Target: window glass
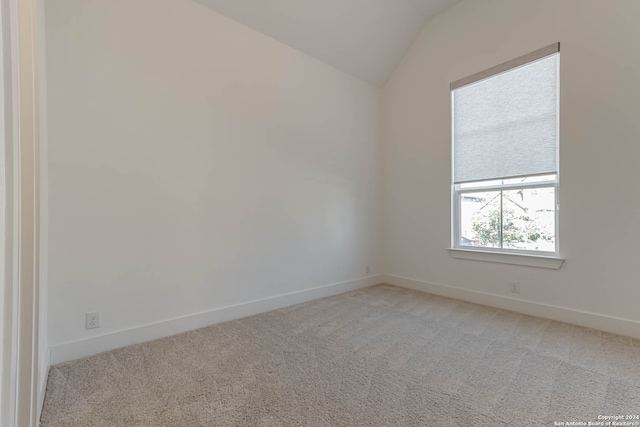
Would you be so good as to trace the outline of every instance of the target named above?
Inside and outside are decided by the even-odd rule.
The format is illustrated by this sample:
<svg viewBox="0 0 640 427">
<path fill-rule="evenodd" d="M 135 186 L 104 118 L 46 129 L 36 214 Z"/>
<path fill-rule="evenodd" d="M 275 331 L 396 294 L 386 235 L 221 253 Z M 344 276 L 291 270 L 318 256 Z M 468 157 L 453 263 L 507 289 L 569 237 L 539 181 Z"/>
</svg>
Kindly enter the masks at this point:
<svg viewBox="0 0 640 427">
<path fill-rule="evenodd" d="M 557 252 L 558 126 L 558 88 L 559 52 L 542 56 L 527 62 L 520 61 L 516 67 L 452 89 L 453 147 L 453 246 L 473 249 L 496 249 L 515 252 Z"/>
</svg>

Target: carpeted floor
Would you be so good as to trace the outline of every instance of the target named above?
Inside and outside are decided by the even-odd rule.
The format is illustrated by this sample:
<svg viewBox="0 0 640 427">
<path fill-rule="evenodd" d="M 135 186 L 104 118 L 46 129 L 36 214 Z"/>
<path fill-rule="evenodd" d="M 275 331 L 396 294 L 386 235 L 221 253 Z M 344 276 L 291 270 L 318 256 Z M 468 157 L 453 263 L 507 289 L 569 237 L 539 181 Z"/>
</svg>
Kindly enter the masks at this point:
<svg viewBox="0 0 640 427">
<path fill-rule="evenodd" d="M 41 426 L 292 426 L 554 426 L 554 422 L 595 421 L 601 416 L 640 414 L 640 341 L 584 328 L 385 285 L 380 285 L 121 349 L 52 367 L 48 382 Z"/>
</svg>

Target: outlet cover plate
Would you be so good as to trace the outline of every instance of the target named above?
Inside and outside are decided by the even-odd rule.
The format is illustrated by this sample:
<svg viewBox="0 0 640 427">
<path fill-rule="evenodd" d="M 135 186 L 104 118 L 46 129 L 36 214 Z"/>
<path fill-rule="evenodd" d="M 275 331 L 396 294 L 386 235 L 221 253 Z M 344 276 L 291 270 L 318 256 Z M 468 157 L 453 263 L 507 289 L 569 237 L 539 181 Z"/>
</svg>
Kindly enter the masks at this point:
<svg viewBox="0 0 640 427">
<path fill-rule="evenodd" d="M 94 312 L 90 313 L 86 313 L 85 318 L 85 327 L 87 330 L 97 328 L 99 328 L 100 324 L 100 317 L 99 312 Z"/>
<path fill-rule="evenodd" d="M 520 282 L 514 282 L 516 281 L 512 282 L 511 283 L 511 292 L 514 293 L 520 293 Z"/>
</svg>

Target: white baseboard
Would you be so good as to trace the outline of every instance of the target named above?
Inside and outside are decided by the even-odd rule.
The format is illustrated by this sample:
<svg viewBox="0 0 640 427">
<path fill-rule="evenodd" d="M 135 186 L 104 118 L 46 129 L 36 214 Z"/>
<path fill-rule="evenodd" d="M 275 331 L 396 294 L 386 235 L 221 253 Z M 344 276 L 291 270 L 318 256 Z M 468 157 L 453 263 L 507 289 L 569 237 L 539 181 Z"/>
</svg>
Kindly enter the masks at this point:
<svg viewBox="0 0 640 427">
<path fill-rule="evenodd" d="M 247 302 L 213 309 L 115 332 L 53 346 L 51 348 L 51 364 L 54 365 L 107 351 L 156 339 L 239 318 L 274 310 L 288 306 L 334 295 L 375 285 L 382 283 L 382 275 L 372 275 L 351 280 Z"/>
<path fill-rule="evenodd" d="M 40 361 L 39 374 L 38 394 L 37 409 L 37 418 L 39 424 L 39 422 L 43 407 L 46 389 L 50 366 L 51 364 L 51 349 L 47 349 L 44 360 Z"/>
<path fill-rule="evenodd" d="M 465 289 L 393 275 L 382 275 L 384 283 L 405 288 L 416 290 L 498 308 L 586 327 L 612 333 L 640 339 L 640 322 L 636 321 L 546 304 Z"/>
</svg>

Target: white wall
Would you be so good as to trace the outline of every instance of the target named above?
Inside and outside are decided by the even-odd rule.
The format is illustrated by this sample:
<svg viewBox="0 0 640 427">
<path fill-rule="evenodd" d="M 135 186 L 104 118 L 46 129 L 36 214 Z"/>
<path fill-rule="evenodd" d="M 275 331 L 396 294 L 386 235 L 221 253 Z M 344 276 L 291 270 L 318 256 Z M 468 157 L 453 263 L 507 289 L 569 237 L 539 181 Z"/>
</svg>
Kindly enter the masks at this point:
<svg viewBox="0 0 640 427">
<path fill-rule="evenodd" d="M 384 115 L 383 176 L 385 270 L 392 282 L 402 283 L 404 277 L 441 291 L 451 287 L 482 293 L 484 303 L 494 303 L 509 295 L 509 281 L 521 281 L 520 300 L 540 304 L 537 308 L 554 306 L 611 317 L 640 322 L 638 264 L 640 233 L 640 200 L 638 196 L 640 146 L 638 139 L 640 132 L 640 58 L 638 54 L 640 3 L 636 0 L 547 0 L 525 1 L 501 0 L 466 0 L 437 16 L 428 23 L 385 87 L 383 94 Z M 560 271 L 453 259 L 445 249 L 450 246 L 450 186 L 451 168 L 449 83 L 558 41 L 561 42 L 560 217 L 560 249 L 567 260 Z M 473 298 L 473 294 L 448 289 L 452 293 Z M 630 323 L 636 330 L 640 336 L 639 323 Z"/>
<path fill-rule="evenodd" d="M 48 228 L 48 161 L 48 142 L 47 114 L 46 71 L 46 46 L 45 13 L 46 0 L 37 0 L 38 39 L 37 44 L 39 61 L 40 109 L 40 156 L 41 160 L 40 165 L 40 252 L 39 293 L 38 358 L 39 363 L 38 374 L 38 403 L 37 418 L 38 420 L 43 406 L 50 363 L 50 355 L 48 339 L 48 252 L 49 247 L 48 240 L 49 233 Z"/>
<path fill-rule="evenodd" d="M 189 0 L 50 0 L 46 12 L 49 172 L 49 344 L 56 346 L 217 308 L 364 277 L 366 265 L 371 265 L 371 274 L 379 273 L 381 102 L 381 91 Z M 84 328 L 84 312 L 100 311 L 102 327 L 87 332 Z"/>
<path fill-rule="evenodd" d="M 7 142 L 5 127 L 5 80 L 4 71 L 5 67 L 4 54 L 4 49 L 5 43 L 3 31 L 0 27 L 0 403 L 3 399 L 3 373 L 4 369 L 5 353 L 9 348 L 5 349 L 5 296 L 7 283 L 6 282 L 5 268 L 6 248 L 7 243 L 6 236 L 6 210 L 7 206 L 6 199 L 6 177 L 7 171 L 5 150 Z M 0 26 L 4 24 L 4 5 L 0 2 Z M 0 421 L 4 420 L 3 411 L 4 405 L 0 405 Z"/>
</svg>

